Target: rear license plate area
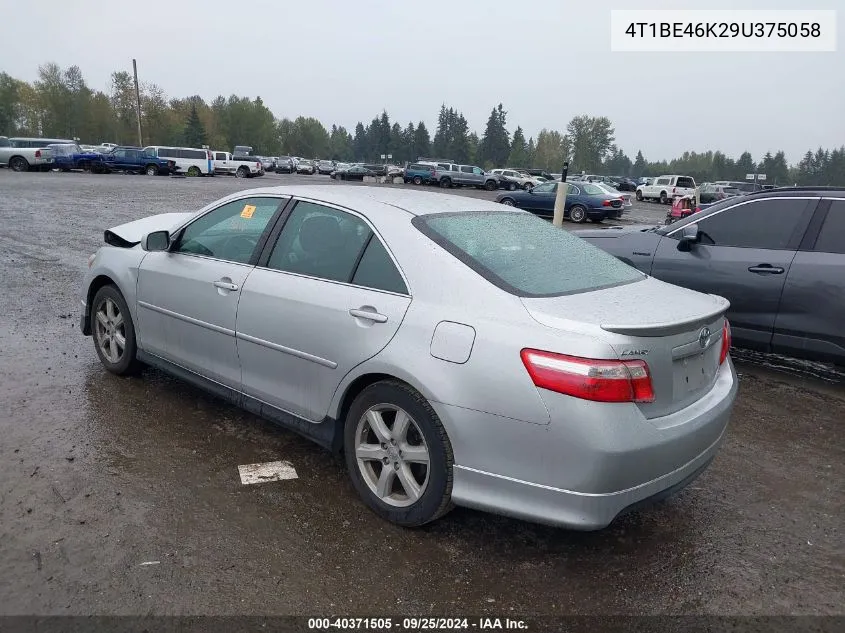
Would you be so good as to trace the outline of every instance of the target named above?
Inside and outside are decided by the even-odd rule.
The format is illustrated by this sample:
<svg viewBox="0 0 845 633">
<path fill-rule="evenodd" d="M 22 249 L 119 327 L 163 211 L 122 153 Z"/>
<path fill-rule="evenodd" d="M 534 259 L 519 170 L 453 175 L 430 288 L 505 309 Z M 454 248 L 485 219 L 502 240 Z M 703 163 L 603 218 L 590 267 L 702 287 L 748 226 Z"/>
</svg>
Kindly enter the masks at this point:
<svg viewBox="0 0 845 633">
<path fill-rule="evenodd" d="M 715 378 L 718 367 L 711 348 L 700 353 L 681 358 L 674 361 L 674 395 L 676 400 L 681 399 L 690 394 L 706 388 L 712 383 Z"/>
</svg>

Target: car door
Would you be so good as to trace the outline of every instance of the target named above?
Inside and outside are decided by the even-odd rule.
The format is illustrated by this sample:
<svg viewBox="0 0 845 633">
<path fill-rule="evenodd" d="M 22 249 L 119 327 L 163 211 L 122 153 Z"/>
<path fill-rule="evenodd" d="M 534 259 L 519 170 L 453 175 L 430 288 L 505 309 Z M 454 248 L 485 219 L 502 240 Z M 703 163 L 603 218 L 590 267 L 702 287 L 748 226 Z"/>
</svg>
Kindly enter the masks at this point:
<svg viewBox="0 0 845 633">
<path fill-rule="evenodd" d="M 227 153 L 223 152 L 215 152 L 214 170 L 219 172 L 224 173 L 231 171 L 228 159 Z"/>
<path fill-rule="evenodd" d="M 522 194 L 522 198 L 525 202 L 521 206 L 526 209 L 542 215 L 551 215 L 554 210 L 554 204 L 556 196 L 557 182 L 551 183 L 544 183 Z"/>
<path fill-rule="evenodd" d="M 772 345 L 774 351 L 845 364 L 845 272 L 845 198 L 822 200 L 788 272 L 779 311 L 775 323 Z"/>
<path fill-rule="evenodd" d="M 363 217 L 331 206 L 299 200 L 286 219 L 277 239 L 271 239 L 259 264 L 244 286 L 237 317 L 237 337 L 243 375 L 243 389 L 246 394 L 273 406 L 314 422 L 324 419 L 336 388 L 348 372 L 383 349 L 395 334 L 411 301 L 405 281 L 383 242 Z"/>
<path fill-rule="evenodd" d="M 127 150 L 121 149 L 116 149 L 111 152 L 109 161 L 109 165 L 113 168 L 119 170 L 128 168 L 126 167 L 127 160 Z"/>
<path fill-rule="evenodd" d="M 703 292 L 724 296 L 731 302 L 729 316 L 736 340 L 746 346 L 765 350 L 769 348 L 785 282 L 798 247 L 819 198 L 801 197 L 771 197 L 741 202 L 717 210 L 703 218 L 692 217 L 667 233 L 658 244 L 652 264 L 651 274 L 658 279 Z M 691 245 L 689 252 L 681 249 L 679 240 L 684 226 L 691 224 L 694 218 L 700 232 L 700 242 Z"/>
<path fill-rule="evenodd" d="M 138 340 L 141 349 L 234 389 L 240 388 L 241 378 L 235 336 L 235 324 L 238 301 L 244 284 L 253 268 L 257 253 L 273 216 L 287 198 L 269 197 L 243 197 L 223 204 L 194 220 L 175 235 L 169 251 L 147 253 L 138 271 L 137 292 Z"/>
</svg>

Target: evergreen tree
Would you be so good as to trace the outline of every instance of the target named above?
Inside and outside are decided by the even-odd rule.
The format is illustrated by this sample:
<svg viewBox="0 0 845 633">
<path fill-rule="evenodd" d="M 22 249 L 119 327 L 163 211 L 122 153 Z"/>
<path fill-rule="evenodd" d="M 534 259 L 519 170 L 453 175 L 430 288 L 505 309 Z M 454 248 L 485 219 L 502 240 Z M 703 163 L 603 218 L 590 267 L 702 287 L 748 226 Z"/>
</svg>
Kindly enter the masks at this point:
<svg viewBox="0 0 845 633">
<path fill-rule="evenodd" d="M 528 164 L 528 149 L 522 128 L 518 126 L 515 131 L 512 140 L 510 153 L 507 161 L 508 165 L 517 168 L 527 168 Z"/>
<path fill-rule="evenodd" d="M 631 177 L 638 178 L 645 175 L 647 169 L 647 165 L 641 150 L 638 150 L 632 169 Z"/>
<path fill-rule="evenodd" d="M 199 148 L 206 144 L 206 131 L 198 114 L 196 104 L 191 104 L 190 113 L 185 126 L 183 135 L 185 146 Z"/>
<path fill-rule="evenodd" d="M 479 162 L 483 162 L 485 166 L 496 166 L 503 165 L 507 160 L 510 153 L 510 141 L 506 126 L 506 113 L 501 103 L 492 110 L 486 126 L 485 132 L 481 140 L 479 150 Z"/>
<path fill-rule="evenodd" d="M 526 157 L 527 164 L 527 168 L 534 168 L 536 164 L 536 150 L 535 143 L 533 137 L 531 137 L 528 142 L 526 151 L 527 159 Z"/>
<path fill-rule="evenodd" d="M 416 160 L 422 157 L 428 157 L 431 152 L 431 145 L 429 133 L 423 121 L 420 121 L 414 133 L 413 148 L 412 154 L 410 160 Z"/>
<path fill-rule="evenodd" d="M 361 161 L 368 161 L 370 156 L 369 137 L 368 132 L 360 120 L 356 125 L 353 143 L 354 160 Z"/>
</svg>

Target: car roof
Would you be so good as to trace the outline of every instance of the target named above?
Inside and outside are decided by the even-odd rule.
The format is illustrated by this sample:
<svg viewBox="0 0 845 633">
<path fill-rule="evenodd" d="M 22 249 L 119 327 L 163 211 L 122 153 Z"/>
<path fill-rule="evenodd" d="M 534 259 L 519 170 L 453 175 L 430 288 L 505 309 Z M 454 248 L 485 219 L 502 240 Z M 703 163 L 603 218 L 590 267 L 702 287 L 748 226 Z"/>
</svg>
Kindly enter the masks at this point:
<svg viewBox="0 0 845 633">
<path fill-rule="evenodd" d="M 379 214 L 383 213 L 395 215 L 397 208 L 413 216 L 452 212 L 487 211 L 513 212 L 513 210 L 494 202 L 473 197 L 446 194 L 433 191 L 419 191 L 396 188 L 337 184 L 339 185 L 309 185 L 270 187 L 238 192 L 231 197 L 242 197 L 246 194 L 253 195 L 272 195 L 301 197 L 345 207 L 371 215 L 377 220 Z"/>
</svg>

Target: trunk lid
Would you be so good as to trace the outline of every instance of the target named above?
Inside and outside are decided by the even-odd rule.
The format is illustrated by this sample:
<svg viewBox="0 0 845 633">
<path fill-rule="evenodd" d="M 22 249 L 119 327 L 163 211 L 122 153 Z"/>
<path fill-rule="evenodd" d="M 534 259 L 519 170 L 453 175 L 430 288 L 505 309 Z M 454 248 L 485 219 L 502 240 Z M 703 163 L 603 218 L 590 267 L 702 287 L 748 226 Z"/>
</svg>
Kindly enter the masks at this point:
<svg viewBox="0 0 845 633">
<path fill-rule="evenodd" d="M 607 342 L 615 351 L 619 360 L 642 359 L 648 364 L 655 395 L 654 402 L 637 404 L 647 418 L 658 418 L 682 409 L 699 399 L 711 389 L 718 373 L 724 315 L 730 305 L 726 299 L 682 288 L 648 277 L 642 281 L 594 291 L 549 298 L 521 298 L 522 303 L 531 317 L 540 324 L 566 332 L 581 332 Z"/>
</svg>

